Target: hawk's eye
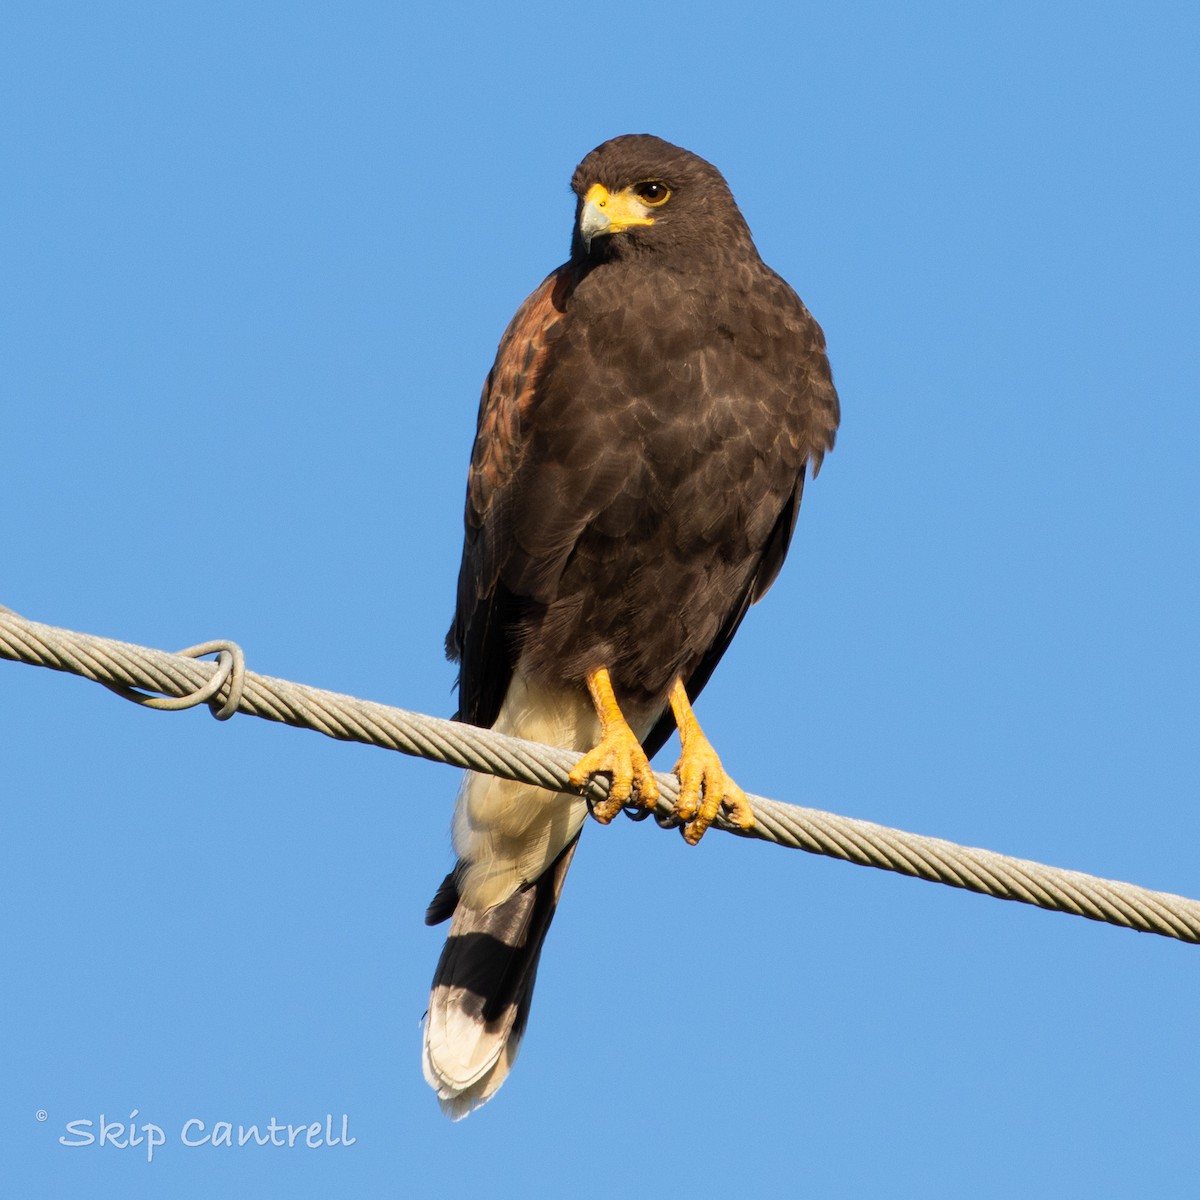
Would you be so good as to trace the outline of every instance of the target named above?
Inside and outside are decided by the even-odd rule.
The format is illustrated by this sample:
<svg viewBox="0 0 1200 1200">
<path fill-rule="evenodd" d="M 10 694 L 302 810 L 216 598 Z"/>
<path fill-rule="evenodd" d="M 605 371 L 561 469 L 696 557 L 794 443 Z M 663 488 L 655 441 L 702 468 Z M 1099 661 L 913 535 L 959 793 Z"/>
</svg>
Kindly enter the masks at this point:
<svg viewBox="0 0 1200 1200">
<path fill-rule="evenodd" d="M 666 202 L 671 193 L 667 185 L 658 181 L 648 180 L 635 185 L 633 190 L 642 202 L 651 207 L 659 206 Z"/>
</svg>

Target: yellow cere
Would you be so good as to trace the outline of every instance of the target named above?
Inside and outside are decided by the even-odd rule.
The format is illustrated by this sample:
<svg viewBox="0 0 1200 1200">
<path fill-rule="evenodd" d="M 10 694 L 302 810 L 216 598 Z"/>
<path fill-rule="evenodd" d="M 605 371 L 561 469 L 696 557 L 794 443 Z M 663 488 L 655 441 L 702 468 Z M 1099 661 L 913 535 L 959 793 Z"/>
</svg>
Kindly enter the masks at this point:
<svg viewBox="0 0 1200 1200">
<path fill-rule="evenodd" d="M 585 205 L 594 205 L 610 222 L 606 232 L 618 233 L 630 227 L 652 225 L 655 221 L 649 214 L 648 206 L 629 188 L 614 194 L 598 183 L 591 186 L 585 196 Z"/>
</svg>

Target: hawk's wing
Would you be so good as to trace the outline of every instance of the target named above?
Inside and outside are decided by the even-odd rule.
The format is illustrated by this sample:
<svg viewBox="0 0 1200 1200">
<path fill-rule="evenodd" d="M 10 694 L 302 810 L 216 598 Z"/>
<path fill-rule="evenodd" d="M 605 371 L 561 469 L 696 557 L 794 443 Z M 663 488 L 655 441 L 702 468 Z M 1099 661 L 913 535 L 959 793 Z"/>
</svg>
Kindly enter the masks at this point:
<svg viewBox="0 0 1200 1200">
<path fill-rule="evenodd" d="M 804 409 L 803 427 L 807 441 L 807 452 L 794 488 L 778 514 L 757 566 L 695 670 L 684 682 L 689 699 L 694 701 L 702 691 L 729 646 L 750 606 L 762 599 L 777 578 L 789 549 L 798 516 L 807 470 L 815 477 L 826 454 L 832 449 L 840 419 L 840 406 L 828 361 L 823 331 L 787 283 L 770 271 L 774 285 L 793 305 L 792 344 L 787 348 L 796 371 L 793 383 L 794 404 Z M 675 731 L 673 715 L 667 709 L 642 744 L 648 756 L 653 757 Z"/>
<path fill-rule="evenodd" d="M 526 600 L 511 593 L 501 581 L 501 573 L 512 546 L 509 493 L 526 451 L 525 431 L 549 349 L 561 330 L 565 300 L 576 282 L 576 270 L 568 263 L 554 272 L 526 299 L 510 323 L 498 347 L 496 359 L 484 385 L 468 479 L 463 552 L 458 582 L 456 612 L 445 642 L 448 658 L 460 662 L 458 718 L 486 728 L 493 725 L 509 685 L 514 658 L 513 632 Z"/>
</svg>

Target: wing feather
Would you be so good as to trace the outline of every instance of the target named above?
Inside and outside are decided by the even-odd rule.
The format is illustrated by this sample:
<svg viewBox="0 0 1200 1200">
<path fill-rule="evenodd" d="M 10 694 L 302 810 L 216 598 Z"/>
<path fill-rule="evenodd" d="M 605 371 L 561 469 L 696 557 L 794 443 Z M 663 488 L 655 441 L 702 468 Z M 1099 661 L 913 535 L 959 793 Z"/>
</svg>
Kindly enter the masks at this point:
<svg viewBox="0 0 1200 1200">
<path fill-rule="evenodd" d="M 511 678 L 516 652 L 511 640 L 529 599 L 516 595 L 501 583 L 501 571 L 512 546 L 513 532 L 508 516 L 510 492 L 527 450 L 528 421 L 551 347 L 561 330 L 565 303 L 576 281 L 576 268 L 568 263 L 551 274 L 523 303 L 502 337 L 493 366 L 484 384 L 468 477 L 464 544 L 458 582 L 456 612 L 446 639 L 447 657 L 460 663 L 458 718 L 489 728 L 499 712 Z"/>
</svg>

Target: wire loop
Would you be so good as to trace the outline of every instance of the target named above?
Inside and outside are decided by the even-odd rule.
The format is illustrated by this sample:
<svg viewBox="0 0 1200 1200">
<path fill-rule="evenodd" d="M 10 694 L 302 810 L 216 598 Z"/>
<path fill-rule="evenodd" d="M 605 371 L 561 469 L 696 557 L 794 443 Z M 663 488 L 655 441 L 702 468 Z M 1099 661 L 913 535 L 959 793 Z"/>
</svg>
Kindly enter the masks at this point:
<svg viewBox="0 0 1200 1200">
<path fill-rule="evenodd" d="M 214 718 L 219 721 L 229 720 L 237 711 L 243 696 L 246 673 L 244 652 L 237 643 L 226 640 L 213 640 L 174 652 L 185 658 L 198 659 L 216 653 L 218 669 L 206 683 L 185 696 L 151 695 L 127 685 L 100 680 L 110 691 L 142 707 L 163 711 L 182 711 L 207 703 Z M 228 696 L 223 704 L 219 704 L 216 698 L 228 682 L 229 686 Z"/>
</svg>

